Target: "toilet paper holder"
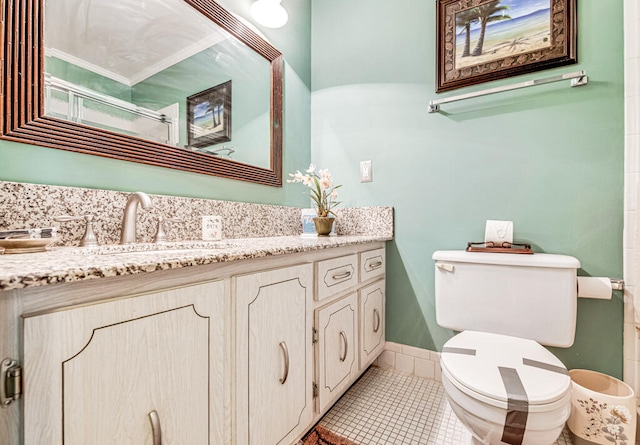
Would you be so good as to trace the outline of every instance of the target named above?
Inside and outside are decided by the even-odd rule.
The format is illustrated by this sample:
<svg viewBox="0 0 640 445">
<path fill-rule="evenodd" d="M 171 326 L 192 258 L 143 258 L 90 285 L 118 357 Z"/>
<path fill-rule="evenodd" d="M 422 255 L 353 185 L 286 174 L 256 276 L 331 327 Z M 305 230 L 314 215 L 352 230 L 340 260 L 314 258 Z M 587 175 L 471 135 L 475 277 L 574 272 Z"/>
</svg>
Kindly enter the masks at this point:
<svg viewBox="0 0 640 445">
<path fill-rule="evenodd" d="M 610 279 L 611 283 L 612 290 L 623 290 L 625 289 L 625 285 L 624 280 L 620 279 Z"/>
<path fill-rule="evenodd" d="M 578 298 L 599 299 L 611 300 L 612 294 L 614 290 L 624 290 L 624 281 L 620 279 L 613 279 L 605 277 L 599 277 L 577 276 L 577 294 Z"/>
</svg>

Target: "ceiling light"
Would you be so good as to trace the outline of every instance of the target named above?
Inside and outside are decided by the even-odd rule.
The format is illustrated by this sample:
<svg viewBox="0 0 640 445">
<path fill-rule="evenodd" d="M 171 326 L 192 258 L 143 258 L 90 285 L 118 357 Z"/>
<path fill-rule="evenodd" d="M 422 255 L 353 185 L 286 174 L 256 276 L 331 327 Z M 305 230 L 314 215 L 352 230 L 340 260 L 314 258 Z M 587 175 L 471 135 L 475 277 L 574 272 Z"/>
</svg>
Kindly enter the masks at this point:
<svg viewBox="0 0 640 445">
<path fill-rule="evenodd" d="M 250 10 L 253 17 L 259 24 L 269 28 L 278 28 L 283 26 L 288 20 L 288 14 L 281 4 L 281 0 L 258 0 L 251 6 Z"/>
</svg>

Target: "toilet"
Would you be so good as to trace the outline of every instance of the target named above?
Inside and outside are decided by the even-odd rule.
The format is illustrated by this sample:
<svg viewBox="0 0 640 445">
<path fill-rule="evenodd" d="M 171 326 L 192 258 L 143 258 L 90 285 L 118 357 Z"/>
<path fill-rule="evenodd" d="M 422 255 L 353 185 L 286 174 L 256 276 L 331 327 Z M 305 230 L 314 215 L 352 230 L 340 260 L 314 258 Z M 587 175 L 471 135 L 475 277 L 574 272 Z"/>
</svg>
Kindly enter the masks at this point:
<svg viewBox="0 0 640 445">
<path fill-rule="evenodd" d="M 453 251 L 437 251 L 432 255 L 435 262 L 435 297 L 437 325 L 459 332 L 444 344 L 441 355 L 442 381 L 445 394 L 456 416 L 471 433 L 471 444 L 550 445 L 558 438 L 570 414 L 571 394 L 571 380 L 564 364 L 543 346 L 570 347 L 574 341 L 577 306 L 577 269 L 581 266 L 577 259 L 569 256 L 548 254 L 519 254 Z"/>
</svg>

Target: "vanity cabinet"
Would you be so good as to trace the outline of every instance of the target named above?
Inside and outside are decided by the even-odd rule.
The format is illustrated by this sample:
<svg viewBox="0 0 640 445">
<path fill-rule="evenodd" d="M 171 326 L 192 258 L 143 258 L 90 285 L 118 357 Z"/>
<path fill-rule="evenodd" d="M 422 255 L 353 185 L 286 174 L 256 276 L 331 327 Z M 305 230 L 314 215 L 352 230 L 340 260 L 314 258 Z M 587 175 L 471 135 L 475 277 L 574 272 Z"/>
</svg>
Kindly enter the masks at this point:
<svg viewBox="0 0 640 445">
<path fill-rule="evenodd" d="M 223 414 L 224 285 L 221 280 L 52 312 L 24 315 L 24 440 L 24 445 L 60 444 L 69 445 L 129 443 L 152 444 L 162 435 L 162 443 L 173 444 L 184 443 L 199 445 L 223 443 Z"/>
<path fill-rule="evenodd" d="M 328 407 L 330 402 L 345 391 L 357 376 L 358 370 L 358 301 L 356 292 L 316 311 L 316 327 L 318 342 L 318 357 L 317 361 L 318 377 L 318 412 L 322 412 Z"/>
<path fill-rule="evenodd" d="M 317 394 L 316 407 L 318 418 L 328 410 L 374 360 L 382 351 L 385 344 L 384 321 L 385 299 L 385 248 L 377 248 L 316 262 L 316 286 L 314 335 L 316 336 L 316 374 Z"/>
<path fill-rule="evenodd" d="M 311 294 L 313 287 L 313 272 L 311 263 L 234 277 L 236 312 L 236 440 L 237 444 L 261 445 L 290 444 L 309 427 L 313 414 L 313 366 L 311 316 Z"/>
<path fill-rule="evenodd" d="M 188 267 L 0 292 L 0 358 L 15 358 L 22 368 L 22 397 L 0 412 L 0 442 L 15 445 L 153 444 L 160 430 L 163 444 L 216 445 L 293 445 L 321 418 L 384 348 L 384 242 L 378 242 Z"/>
</svg>

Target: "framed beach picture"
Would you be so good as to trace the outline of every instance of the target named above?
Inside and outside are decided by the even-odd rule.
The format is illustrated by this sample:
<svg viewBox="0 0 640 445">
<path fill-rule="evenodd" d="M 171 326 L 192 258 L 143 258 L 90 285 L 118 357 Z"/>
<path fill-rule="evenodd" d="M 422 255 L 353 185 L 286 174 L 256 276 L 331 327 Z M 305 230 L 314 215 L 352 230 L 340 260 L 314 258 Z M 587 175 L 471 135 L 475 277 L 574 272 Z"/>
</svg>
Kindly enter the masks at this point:
<svg viewBox="0 0 640 445">
<path fill-rule="evenodd" d="M 189 147 L 203 147 L 231 140 L 231 79 L 229 81 L 187 97 L 187 135 Z"/>
<path fill-rule="evenodd" d="M 576 63 L 577 28 L 576 19 L 576 0 L 437 0 L 437 80 L 436 93 L 545 69 Z"/>
</svg>

